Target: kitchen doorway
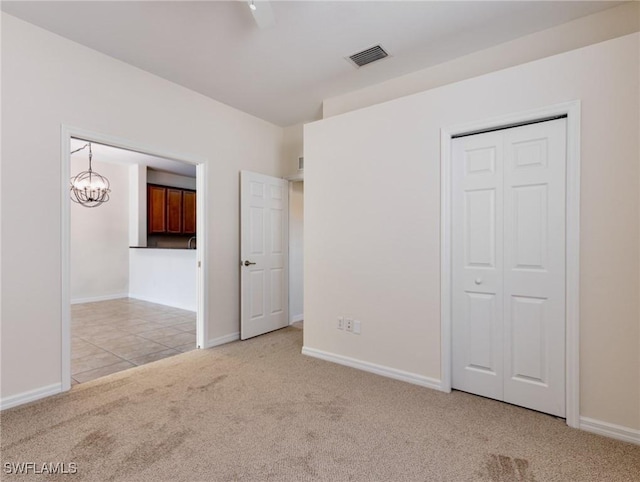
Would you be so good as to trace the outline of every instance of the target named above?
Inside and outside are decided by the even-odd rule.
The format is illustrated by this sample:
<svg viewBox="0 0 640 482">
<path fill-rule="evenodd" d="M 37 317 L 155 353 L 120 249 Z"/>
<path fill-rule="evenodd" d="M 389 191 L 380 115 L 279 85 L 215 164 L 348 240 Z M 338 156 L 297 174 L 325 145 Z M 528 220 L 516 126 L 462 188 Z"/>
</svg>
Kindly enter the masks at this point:
<svg viewBox="0 0 640 482">
<path fill-rule="evenodd" d="M 124 140 L 65 126 L 62 133 L 62 308 L 62 360 L 63 390 L 67 390 L 74 384 L 206 346 L 205 252 L 206 218 L 205 163 Z M 109 201 L 89 209 L 71 201 L 69 179 L 88 163 L 88 143 L 93 153 L 93 171 L 113 180 Z M 102 258 L 87 248 L 99 243 L 119 245 L 119 252 Z M 116 214 L 126 211 L 129 215 L 127 220 L 115 221 Z M 164 218 L 164 232 L 157 222 L 160 215 Z M 91 277 L 91 268 L 96 268 L 99 273 Z M 79 213 L 79 220 L 71 217 Z"/>
</svg>

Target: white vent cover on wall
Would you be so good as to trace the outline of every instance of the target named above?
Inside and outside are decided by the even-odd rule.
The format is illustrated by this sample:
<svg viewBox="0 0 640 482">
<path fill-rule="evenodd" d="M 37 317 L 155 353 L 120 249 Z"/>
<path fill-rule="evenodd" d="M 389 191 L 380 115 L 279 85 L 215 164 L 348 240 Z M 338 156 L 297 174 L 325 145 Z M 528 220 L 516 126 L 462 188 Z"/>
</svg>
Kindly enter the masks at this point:
<svg viewBox="0 0 640 482">
<path fill-rule="evenodd" d="M 370 48 L 354 54 L 348 57 L 356 66 L 361 67 L 368 64 L 382 59 L 388 57 L 388 53 L 379 45 Z"/>
</svg>

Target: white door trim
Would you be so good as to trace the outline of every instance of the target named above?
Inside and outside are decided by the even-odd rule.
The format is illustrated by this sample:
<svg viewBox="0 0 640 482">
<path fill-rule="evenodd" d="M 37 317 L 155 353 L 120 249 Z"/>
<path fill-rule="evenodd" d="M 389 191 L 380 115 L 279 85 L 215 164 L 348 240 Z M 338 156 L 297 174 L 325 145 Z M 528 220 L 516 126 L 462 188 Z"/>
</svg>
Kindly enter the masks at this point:
<svg viewBox="0 0 640 482">
<path fill-rule="evenodd" d="M 197 223 L 198 241 L 196 249 L 196 258 L 198 263 L 197 296 L 197 348 L 207 348 L 208 332 L 208 307 L 207 298 L 208 276 L 206 252 L 207 240 L 207 193 L 206 186 L 207 166 L 205 160 L 171 152 L 133 141 L 62 124 L 61 129 L 61 276 L 61 357 L 62 392 L 71 388 L 71 338 L 70 315 L 70 205 L 69 189 L 70 169 L 70 139 L 73 137 L 152 155 L 171 159 L 196 165 L 197 201 Z"/>
<path fill-rule="evenodd" d="M 567 170 L 566 203 L 566 393 L 566 419 L 568 426 L 579 428 L 579 316 L 580 200 L 580 101 L 576 100 L 532 110 L 505 115 L 475 122 L 441 128 L 441 154 L 440 158 L 441 176 L 441 380 L 441 389 L 446 392 L 451 392 L 452 364 L 451 306 L 452 300 L 451 273 L 452 261 L 451 236 L 451 178 L 451 136 L 537 120 L 567 114 Z"/>
</svg>

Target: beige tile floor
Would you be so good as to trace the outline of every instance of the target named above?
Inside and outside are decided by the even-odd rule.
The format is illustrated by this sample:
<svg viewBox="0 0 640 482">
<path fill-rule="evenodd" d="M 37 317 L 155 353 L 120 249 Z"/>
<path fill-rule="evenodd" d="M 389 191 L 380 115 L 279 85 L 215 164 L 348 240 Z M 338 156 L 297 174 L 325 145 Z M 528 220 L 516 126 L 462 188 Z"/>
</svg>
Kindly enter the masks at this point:
<svg viewBox="0 0 640 482">
<path fill-rule="evenodd" d="M 195 349 L 196 345 L 196 313 L 130 298 L 72 305 L 71 310 L 72 326 L 71 330 L 72 338 L 72 384 L 85 382 L 123 370 Z"/>
</svg>

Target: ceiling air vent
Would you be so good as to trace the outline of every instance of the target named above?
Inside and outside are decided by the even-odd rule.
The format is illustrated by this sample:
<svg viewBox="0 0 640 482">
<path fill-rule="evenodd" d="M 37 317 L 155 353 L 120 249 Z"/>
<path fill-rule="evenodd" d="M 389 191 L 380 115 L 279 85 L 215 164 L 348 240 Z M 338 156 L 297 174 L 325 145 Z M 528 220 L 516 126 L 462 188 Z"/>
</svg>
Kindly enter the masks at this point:
<svg viewBox="0 0 640 482">
<path fill-rule="evenodd" d="M 388 53 L 379 45 L 370 48 L 352 55 L 348 58 L 359 67 L 361 67 L 368 64 L 384 58 L 388 56 Z"/>
</svg>

